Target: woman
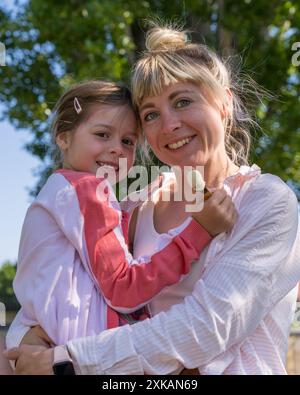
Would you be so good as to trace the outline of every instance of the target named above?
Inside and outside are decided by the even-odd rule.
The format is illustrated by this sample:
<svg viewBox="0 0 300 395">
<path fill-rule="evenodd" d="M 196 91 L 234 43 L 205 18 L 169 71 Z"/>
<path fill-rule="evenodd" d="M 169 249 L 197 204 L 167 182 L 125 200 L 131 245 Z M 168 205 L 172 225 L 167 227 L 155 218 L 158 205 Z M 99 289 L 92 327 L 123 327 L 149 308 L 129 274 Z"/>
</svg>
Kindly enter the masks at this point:
<svg viewBox="0 0 300 395">
<path fill-rule="evenodd" d="M 225 66 L 217 56 L 205 46 L 188 44 L 182 32 L 167 28 L 155 27 L 148 34 L 146 44 L 148 51 L 137 64 L 133 76 L 133 96 L 139 110 L 142 128 L 152 149 L 159 159 L 172 166 L 204 166 L 205 182 L 210 190 L 224 186 L 232 197 L 239 213 L 239 218 L 231 234 L 218 236 L 202 254 L 193 274 L 182 287 L 181 297 L 172 298 L 172 287 L 160 296 L 165 300 L 165 312 L 131 326 L 120 327 L 96 336 L 70 341 L 64 349 L 71 357 L 77 374 L 175 374 L 184 366 L 188 368 L 198 367 L 201 374 L 285 374 L 285 357 L 290 326 L 293 316 L 300 273 L 297 201 L 292 191 L 278 178 L 269 174 L 262 175 L 256 166 L 247 167 L 247 158 L 250 146 L 248 128 L 253 123 L 237 94 L 238 90 Z M 140 253 L 149 242 L 154 243 L 158 234 L 179 225 L 187 216 L 183 202 L 178 202 L 175 198 L 165 202 L 159 192 L 154 207 L 144 204 L 137 217 L 137 231 L 134 243 L 135 253 Z M 29 346 L 23 346 L 6 354 L 11 358 L 18 358 L 18 373 L 51 373 L 54 351 L 50 350 L 39 352 Z M 162 190 L 168 189 L 172 197 L 181 177 L 172 175 L 164 179 Z M 138 232 L 141 222 L 152 227 L 151 235 Z M 154 304 L 150 309 L 156 313 Z"/>
</svg>

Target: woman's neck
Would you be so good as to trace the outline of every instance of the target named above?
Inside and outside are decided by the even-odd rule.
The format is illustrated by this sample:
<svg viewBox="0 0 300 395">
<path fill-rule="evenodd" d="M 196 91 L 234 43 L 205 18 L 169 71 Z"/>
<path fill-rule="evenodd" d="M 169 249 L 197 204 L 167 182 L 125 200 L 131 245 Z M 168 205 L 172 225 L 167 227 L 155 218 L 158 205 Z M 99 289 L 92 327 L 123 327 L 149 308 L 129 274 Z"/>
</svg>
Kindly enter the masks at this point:
<svg viewBox="0 0 300 395">
<path fill-rule="evenodd" d="M 228 177 L 233 175 L 237 173 L 240 168 L 232 162 L 228 157 L 227 160 L 222 163 L 219 162 L 219 164 L 217 167 L 215 161 L 208 163 L 204 168 L 204 178 L 207 188 L 210 189 L 220 188 L 223 186 L 224 180 Z"/>
<path fill-rule="evenodd" d="M 226 158 L 220 158 L 212 160 L 205 164 L 203 176 L 205 181 L 206 187 L 209 189 L 217 189 L 222 187 L 225 179 L 228 177 L 233 175 L 237 173 L 240 168 L 236 165 L 226 156 Z M 177 185 L 184 185 L 184 179 L 185 175 L 184 170 L 179 168 L 173 167 L 173 170 L 175 174 L 176 180 Z"/>
</svg>

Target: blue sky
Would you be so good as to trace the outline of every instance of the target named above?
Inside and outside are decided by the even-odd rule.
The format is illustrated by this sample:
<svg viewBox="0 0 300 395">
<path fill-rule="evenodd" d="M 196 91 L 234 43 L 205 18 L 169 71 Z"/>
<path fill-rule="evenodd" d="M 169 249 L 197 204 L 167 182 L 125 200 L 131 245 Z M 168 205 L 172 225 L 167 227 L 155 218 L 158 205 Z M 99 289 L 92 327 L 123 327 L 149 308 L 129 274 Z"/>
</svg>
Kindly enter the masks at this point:
<svg viewBox="0 0 300 395">
<path fill-rule="evenodd" d="M 39 160 L 33 157 L 23 149 L 24 145 L 31 140 L 30 132 L 23 130 L 16 130 L 8 121 L 0 122 L 1 137 L 0 152 L 0 177 L 1 183 L 0 192 L 0 266 L 6 259 L 14 261 L 17 259 L 18 247 L 22 224 L 27 209 L 30 203 L 30 199 L 28 190 L 34 186 L 37 180 L 33 175 L 33 170 L 37 168 L 41 163 Z M 16 10 L 13 0 L 1 0 L 1 5 L 13 10 Z M 25 0 L 23 0 L 19 3 L 25 3 Z"/>
<path fill-rule="evenodd" d="M 23 148 L 25 143 L 31 141 L 31 137 L 28 131 L 17 131 L 7 122 L 0 122 L 1 137 L 0 154 L 0 178 L 1 182 L 0 205 L 0 265 L 7 259 L 15 261 L 17 257 L 18 247 L 22 224 L 27 209 L 30 203 L 30 199 L 28 190 L 34 186 L 37 180 L 33 175 L 33 169 L 38 167 L 41 163 L 39 160 L 28 153 Z"/>
</svg>

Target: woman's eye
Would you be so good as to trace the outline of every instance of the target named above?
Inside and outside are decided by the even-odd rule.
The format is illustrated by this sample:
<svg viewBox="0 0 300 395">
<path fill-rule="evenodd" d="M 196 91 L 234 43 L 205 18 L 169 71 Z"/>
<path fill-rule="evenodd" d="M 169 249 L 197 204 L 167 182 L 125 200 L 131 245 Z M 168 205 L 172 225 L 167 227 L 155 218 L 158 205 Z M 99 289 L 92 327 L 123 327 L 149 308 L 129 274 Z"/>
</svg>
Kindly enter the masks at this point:
<svg viewBox="0 0 300 395">
<path fill-rule="evenodd" d="M 180 100 L 176 103 L 176 107 L 179 108 L 185 107 L 189 105 L 191 102 L 191 100 L 187 99 L 182 99 Z"/>
<path fill-rule="evenodd" d="M 149 122 L 147 121 L 151 121 L 157 118 L 158 114 L 155 112 L 151 112 L 147 114 L 144 117 L 144 121 Z"/>
</svg>

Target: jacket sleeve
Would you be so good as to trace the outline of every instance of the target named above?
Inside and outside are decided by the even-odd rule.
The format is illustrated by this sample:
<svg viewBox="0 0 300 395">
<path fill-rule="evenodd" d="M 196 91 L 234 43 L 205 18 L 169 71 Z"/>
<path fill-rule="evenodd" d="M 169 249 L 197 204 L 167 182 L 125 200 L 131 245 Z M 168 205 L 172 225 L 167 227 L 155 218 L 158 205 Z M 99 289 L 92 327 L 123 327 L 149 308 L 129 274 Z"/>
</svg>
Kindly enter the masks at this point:
<svg viewBox="0 0 300 395">
<path fill-rule="evenodd" d="M 136 310 L 147 303 L 166 286 L 176 283 L 180 280 L 181 276 L 189 272 L 192 262 L 198 259 L 201 252 L 211 239 L 207 231 L 198 223 L 194 220 L 189 218 L 184 229 L 168 241 L 160 250 L 154 251 L 151 256 L 144 256 L 134 259 L 128 250 L 123 231 L 127 232 L 127 229 L 122 229 L 122 213 L 115 198 L 112 190 L 106 181 L 87 174 L 79 177 L 75 174 L 64 173 L 64 175 L 73 186 L 78 200 L 82 222 L 82 246 L 85 248 L 89 266 L 100 289 L 108 304 L 118 311 L 126 313 Z M 66 210 L 71 207 L 66 205 Z"/>
<path fill-rule="evenodd" d="M 79 247 L 81 243 L 80 233 L 81 223 L 78 215 L 67 215 L 64 207 L 66 198 L 68 203 L 73 209 L 76 202 L 72 196 L 73 190 L 63 177 L 56 175 L 49 179 L 40 193 L 27 212 L 22 229 L 18 259 L 17 272 L 13 284 L 15 294 L 21 306 L 21 310 L 18 316 L 17 322 L 28 327 L 39 324 L 47 333 L 56 345 L 81 334 L 85 334 L 91 322 L 95 328 L 95 333 L 100 333 L 99 326 L 106 316 L 104 307 L 102 310 L 102 298 L 99 294 L 91 277 L 84 267 L 75 246 Z M 17 332 L 22 326 L 18 326 L 8 337 L 13 342 L 18 342 L 24 330 Z M 94 314 L 96 309 L 98 316 Z"/>
<path fill-rule="evenodd" d="M 8 349 L 19 346 L 22 340 L 25 335 L 30 329 L 32 324 L 37 326 L 37 322 L 31 322 L 27 318 L 25 314 L 25 309 L 21 308 L 16 315 L 13 320 L 9 327 L 8 331 L 6 335 L 6 348 Z"/>
</svg>

